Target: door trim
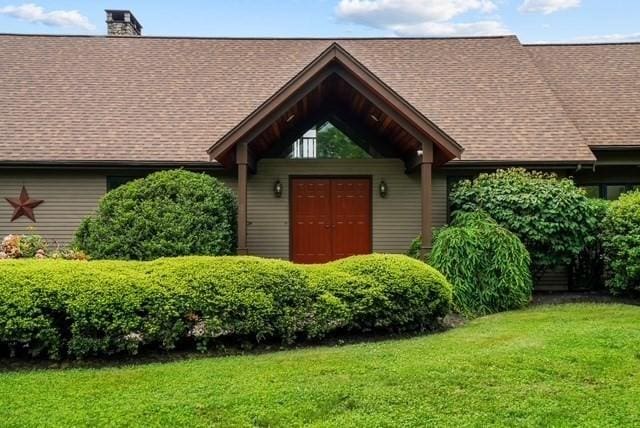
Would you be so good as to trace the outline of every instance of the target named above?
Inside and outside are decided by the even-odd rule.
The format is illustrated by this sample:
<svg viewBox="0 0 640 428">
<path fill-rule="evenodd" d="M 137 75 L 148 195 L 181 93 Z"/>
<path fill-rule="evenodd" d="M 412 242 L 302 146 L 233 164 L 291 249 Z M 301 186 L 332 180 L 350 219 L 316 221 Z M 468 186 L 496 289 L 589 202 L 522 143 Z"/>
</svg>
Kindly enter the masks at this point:
<svg viewBox="0 0 640 428">
<path fill-rule="evenodd" d="M 373 183 L 373 175 L 367 175 L 329 174 L 331 175 L 313 174 L 305 175 L 298 174 L 296 175 L 289 175 L 288 180 L 288 210 L 289 232 L 289 253 L 288 260 L 293 261 L 293 232 L 294 227 L 293 220 L 293 201 L 292 182 L 297 179 L 365 179 L 369 181 L 370 196 L 369 201 L 370 224 L 369 237 L 369 246 L 373 254 L 374 250 L 373 245 L 373 198 L 374 194 Z"/>
</svg>

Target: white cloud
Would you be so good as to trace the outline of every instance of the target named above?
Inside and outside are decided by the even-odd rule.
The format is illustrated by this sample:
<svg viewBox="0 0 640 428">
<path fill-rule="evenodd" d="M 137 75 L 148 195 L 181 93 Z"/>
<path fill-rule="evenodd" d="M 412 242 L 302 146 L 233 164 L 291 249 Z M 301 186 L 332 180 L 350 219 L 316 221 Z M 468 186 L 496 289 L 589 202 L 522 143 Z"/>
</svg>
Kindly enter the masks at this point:
<svg viewBox="0 0 640 428">
<path fill-rule="evenodd" d="M 32 23 L 40 23 L 48 26 L 59 27 L 72 27 L 81 28 L 87 30 L 92 30 L 96 27 L 91 24 L 88 18 L 76 10 L 61 10 L 45 11 L 42 7 L 32 3 L 16 6 L 10 6 L 0 7 L 0 14 L 9 16 Z"/>
<path fill-rule="evenodd" d="M 635 33 L 621 34 L 600 35 L 582 36 L 562 41 L 558 40 L 554 41 L 545 40 L 541 40 L 529 43 L 531 44 L 551 44 L 574 43 L 613 43 L 636 42 L 640 42 L 640 31 Z"/>
<path fill-rule="evenodd" d="M 406 37 L 417 36 L 484 36 L 509 34 L 510 32 L 501 22 L 488 20 L 489 21 L 480 21 L 468 23 L 438 22 L 426 22 L 413 25 L 399 25 L 391 28 L 397 35 Z"/>
<path fill-rule="evenodd" d="M 471 12 L 486 14 L 497 10 L 496 2 L 492 0 L 341 0 L 336 9 L 337 16 L 343 20 L 380 29 L 388 30 L 399 36 L 458 36 L 503 34 L 509 32 L 500 21 L 490 20 L 462 23 L 450 21 L 463 14 Z"/>
<path fill-rule="evenodd" d="M 640 41 L 640 31 L 635 33 L 621 34 L 598 35 L 586 36 L 578 37 L 574 39 L 575 42 L 588 43 L 595 43 L 599 42 L 604 43 L 629 42 L 636 42 Z"/>
<path fill-rule="evenodd" d="M 525 0 L 519 9 L 522 12 L 550 14 L 562 10 L 580 6 L 581 0 Z"/>
</svg>

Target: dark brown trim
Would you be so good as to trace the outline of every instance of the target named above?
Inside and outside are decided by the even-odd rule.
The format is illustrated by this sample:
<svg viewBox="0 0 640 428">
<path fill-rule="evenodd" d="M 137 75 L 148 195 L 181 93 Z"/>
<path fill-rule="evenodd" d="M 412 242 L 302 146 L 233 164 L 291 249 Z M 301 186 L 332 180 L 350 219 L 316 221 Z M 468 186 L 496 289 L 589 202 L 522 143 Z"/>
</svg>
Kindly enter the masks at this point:
<svg viewBox="0 0 640 428">
<path fill-rule="evenodd" d="M 374 190 L 373 175 L 350 175 L 346 174 L 332 175 L 312 174 L 306 175 L 304 174 L 288 175 L 288 194 L 289 204 L 288 211 L 289 233 L 289 252 L 288 260 L 292 261 L 293 245 L 293 211 L 292 186 L 292 181 L 296 179 L 368 179 L 370 184 L 370 192 L 371 192 L 369 204 L 370 226 L 369 236 L 370 240 L 369 245 L 373 253 L 374 252 L 373 243 L 373 206 Z"/>
<path fill-rule="evenodd" d="M 277 92 L 264 102 L 257 109 L 208 149 L 210 159 L 222 159 L 232 146 L 242 141 L 249 141 L 260 133 L 267 126 L 291 106 L 331 74 L 336 73 L 361 92 L 395 120 L 419 141 L 429 139 L 435 141 L 439 148 L 448 154 L 449 159 L 460 156 L 464 149 L 442 130 L 422 115 L 412 106 L 361 64 L 337 43 L 334 42 L 313 61 Z M 343 68 L 332 66 L 332 63 L 338 64 Z"/>
<path fill-rule="evenodd" d="M 268 158 L 279 158 L 283 156 L 288 148 L 308 130 L 315 125 L 324 121 L 328 120 L 329 116 L 328 110 L 322 110 L 299 123 L 292 129 L 286 132 L 269 150 L 263 157 Z"/>
<path fill-rule="evenodd" d="M 386 113 L 390 116 L 401 126 L 410 133 L 414 125 L 425 134 L 442 149 L 450 153 L 452 158 L 459 157 L 465 149 L 445 132 L 427 118 L 408 102 L 387 85 L 352 56 L 338 45 L 335 45 L 339 48 L 336 53 L 336 57 L 341 64 L 350 71 L 353 75 L 362 80 L 362 83 L 375 92 L 370 94 L 373 96 L 377 95 L 394 107 L 392 114 Z M 350 84 L 351 77 L 340 70 L 338 74 Z M 398 115 L 396 111 L 407 119 L 403 120 L 393 117 Z M 405 120 L 409 120 L 411 127 Z M 422 139 L 415 137 L 420 141 Z"/>
<path fill-rule="evenodd" d="M 433 143 L 425 141 L 422 145 L 422 162 L 420 166 L 421 174 L 421 251 L 421 256 L 424 257 L 430 253 L 432 246 L 432 209 L 433 205 L 432 194 L 432 173 L 434 156 L 433 151 Z"/>
<path fill-rule="evenodd" d="M 635 151 L 640 150 L 640 145 L 619 145 L 615 146 L 611 145 L 591 145 L 589 146 L 592 151 Z"/>
<path fill-rule="evenodd" d="M 0 160 L 0 168 L 15 168 L 36 167 L 59 168 L 141 168 L 178 168 L 182 167 L 187 168 L 218 169 L 223 169 L 222 165 L 216 162 L 206 161 L 197 162 L 181 161 L 137 161 L 125 160 L 103 161 L 72 161 L 68 160 L 60 161 L 14 161 Z"/>
<path fill-rule="evenodd" d="M 330 122 L 338 129 L 350 138 L 351 140 L 369 154 L 371 154 L 369 145 L 381 156 L 389 158 L 399 158 L 400 154 L 396 151 L 391 143 L 382 139 L 382 138 L 365 126 L 360 124 L 354 116 L 339 109 L 330 116 Z"/>
<path fill-rule="evenodd" d="M 248 177 L 249 162 L 248 143 L 241 143 L 236 146 L 236 157 L 238 173 L 237 183 L 238 195 L 237 230 L 237 255 L 248 255 L 247 236 L 247 215 L 248 209 L 247 205 Z"/>
<path fill-rule="evenodd" d="M 597 163 L 595 159 L 594 160 L 584 161 L 519 161 L 515 160 L 509 161 L 464 161 L 454 160 L 438 167 L 441 169 L 447 170 L 466 169 L 490 169 L 516 167 L 520 167 L 529 168 L 534 167 L 544 169 L 566 169 L 591 168 Z"/>
<path fill-rule="evenodd" d="M 318 78 L 318 74 L 334 59 L 331 54 L 335 45 L 331 45 L 312 62 L 308 65 L 290 81 L 286 83 L 283 87 L 264 102 L 255 110 L 231 130 L 215 143 L 207 150 L 212 160 L 217 158 L 224 153 L 244 135 L 251 131 L 255 127 L 264 119 L 271 115 L 274 109 L 283 110 L 283 105 L 300 90 L 311 81 L 315 82 Z M 302 94 L 298 94 L 297 99 L 301 98 L 307 91 L 313 88 L 309 88 Z M 334 70 L 324 70 L 327 76 L 331 74 Z"/>
</svg>

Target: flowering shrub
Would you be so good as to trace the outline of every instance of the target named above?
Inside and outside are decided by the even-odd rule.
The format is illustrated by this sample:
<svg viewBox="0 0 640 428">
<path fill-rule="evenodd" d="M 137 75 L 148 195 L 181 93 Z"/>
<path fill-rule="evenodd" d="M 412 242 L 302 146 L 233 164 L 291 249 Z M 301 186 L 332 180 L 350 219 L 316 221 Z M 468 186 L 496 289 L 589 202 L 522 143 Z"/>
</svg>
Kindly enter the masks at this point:
<svg viewBox="0 0 640 428">
<path fill-rule="evenodd" d="M 47 243 L 42 236 L 35 234 L 29 234 L 23 235 L 11 234 L 2 239 L 0 246 L 0 260 L 23 258 L 28 258 L 43 259 L 47 258 L 73 260 L 88 260 L 88 256 L 83 251 L 72 248 L 62 248 L 58 247 L 55 251 L 49 252 Z"/>
<path fill-rule="evenodd" d="M 23 235 L 20 237 L 19 244 L 20 249 L 21 257 L 28 258 L 36 257 L 37 258 L 45 258 L 47 253 L 47 244 L 43 237 L 34 233 L 29 235 Z"/>
<path fill-rule="evenodd" d="M 89 260 L 89 256 L 85 253 L 83 251 L 72 248 L 62 248 L 55 251 L 51 253 L 49 257 L 53 259 L 74 260 Z"/>
<path fill-rule="evenodd" d="M 10 234 L 3 238 L 0 250 L 0 259 L 17 258 L 21 256 L 20 247 L 20 235 Z"/>
<path fill-rule="evenodd" d="M 142 349 L 170 349 L 187 344 L 203 349 L 215 344 L 231 342 L 244 343 L 274 340 L 289 343 L 299 338 L 320 337 L 342 331 L 405 330 L 435 327 L 438 319 L 448 313 L 451 300 L 451 287 L 440 273 L 425 264 L 400 255 L 371 255 L 354 257 L 321 266 L 303 266 L 284 261 L 245 257 L 192 257 L 159 259 L 151 262 L 123 261 L 107 261 L 25 260 L 0 262 L 0 354 L 79 358 L 120 353 L 136 354 Z"/>
<path fill-rule="evenodd" d="M 0 259 L 31 258 L 45 258 L 47 253 L 47 246 L 46 242 L 41 236 L 36 234 L 24 235 L 11 234 L 4 237 L 0 246 Z"/>
</svg>

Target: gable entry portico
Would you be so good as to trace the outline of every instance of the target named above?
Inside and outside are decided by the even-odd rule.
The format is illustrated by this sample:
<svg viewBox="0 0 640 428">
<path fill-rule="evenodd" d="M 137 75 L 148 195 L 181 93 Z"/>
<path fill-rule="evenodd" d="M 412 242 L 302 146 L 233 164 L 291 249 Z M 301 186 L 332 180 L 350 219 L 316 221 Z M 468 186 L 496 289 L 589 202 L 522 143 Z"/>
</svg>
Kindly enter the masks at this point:
<svg viewBox="0 0 640 428">
<path fill-rule="evenodd" d="M 219 162 L 227 168 L 237 168 L 238 222 L 237 254 L 250 254 L 251 250 L 248 246 L 248 188 L 249 174 L 258 174 L 259 159 L 281 158 L 285 150 L 307 130 L 318 123 L 329 121 L 369 153 L 375 153 L 381 157 L 403 160 L 406 175 L 420 170 L 420 196 L 422 252 L 426 254 L 431 249 L 432 217 L 432 176 L 433 168 L 461 155 L 463 149 L 448 135 L 420 113 L 338 44 L 334 43 L 289 82 L 211 147 L 208 151 L 210 158 Z"/>
</svg>

